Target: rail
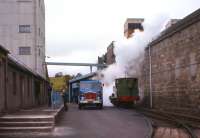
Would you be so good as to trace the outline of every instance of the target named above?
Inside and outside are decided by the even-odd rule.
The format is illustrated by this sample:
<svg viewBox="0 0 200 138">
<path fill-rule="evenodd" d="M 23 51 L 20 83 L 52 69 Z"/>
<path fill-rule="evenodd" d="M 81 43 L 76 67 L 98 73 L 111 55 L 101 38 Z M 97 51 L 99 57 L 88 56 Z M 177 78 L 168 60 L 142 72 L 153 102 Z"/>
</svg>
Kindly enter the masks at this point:
<svg viewBox="0 0 200 138">
<path fill-rule="evenodd" d="M 163 120 L 171 123 L 172 124 L 173 124 L 184 129 L 191 138 L 198 138 L 189 124 L 187 124 L 187 121 L 183 121 L 183 120 L 176 119 L 178 115 L 176 113 L 176 116 L 173 115 L 169 113 L 165 112 L 152 110 L 146 109 L 143 108 L 142 110 L 141 108 L 137 110 L 141 111 L 139 112 L 146 116 L 148 116 L 159 120 Z M 182 115 L 181 117 L 183 117 Z"/>
<path fill-rule="evenodd" d="M 145 116 L 141 114 L 143 117 L 145 121 L 146 122 L 149 129 L 149 131 L 146 137 L 147 138 L 152 138 L 154 133 L 153 125 L 153 121 L 148 118 Z"/>
</svg>

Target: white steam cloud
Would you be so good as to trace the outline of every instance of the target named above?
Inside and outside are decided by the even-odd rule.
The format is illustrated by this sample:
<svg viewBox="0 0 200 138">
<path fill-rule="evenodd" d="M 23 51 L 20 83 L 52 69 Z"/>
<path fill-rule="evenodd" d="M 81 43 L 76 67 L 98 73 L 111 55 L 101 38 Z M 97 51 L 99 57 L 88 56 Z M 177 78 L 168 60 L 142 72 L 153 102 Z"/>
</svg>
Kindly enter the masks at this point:
<svg viewBox="0 0 200 138">
<path fill-rule="evenodd" d="M 136 31 L 133 36 L 133 37 L 129 39 L 123 38 L 122 40 L 116 41 L 115 40 L 114 47 L 115 45 L 114 51 L 116 58 L 116 63 L 111 65 L 106 69 L 102 72 L 104 77 L 103 76 L 102 81 L 105 85 L 104 86 L 104 105 L 106 106 L 110 106 L 111 104 L 109 100 L 109 96 L 113 93 L 112 87 L 113 89 L 114 82 L 116 78 L 127 77 L 138 77 L 140 74 L 140 66 L 143 60 L 144 53 L 144 49 L 152 39 L 156 38 L 164 28 L 164 24 L 166 24 L 166 21 L 169 19 L 168 16 L 162 15 L 153 18 L 147 19 L 146 18 L 143 24 L 144 30 L 143 32 Z"/>
</svg>

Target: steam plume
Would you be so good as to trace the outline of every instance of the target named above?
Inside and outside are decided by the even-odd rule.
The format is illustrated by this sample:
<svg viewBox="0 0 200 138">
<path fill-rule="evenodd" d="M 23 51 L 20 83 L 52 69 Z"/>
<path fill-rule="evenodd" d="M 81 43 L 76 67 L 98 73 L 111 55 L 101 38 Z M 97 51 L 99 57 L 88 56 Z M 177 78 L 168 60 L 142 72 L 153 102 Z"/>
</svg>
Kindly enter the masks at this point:
<svg viewBox="0 0 200 138">
<path fill-rule="evenodd" d="M 116 63 L 115 63 L 111 65 L 106 69 L 102 72 L 104 77 L 102 79 L 103 83 L 105 84 L 104 89 L 104 105 L 111 105 L 109 101 L 109 96 L 113 93 L 112 89 L 114 84 L 114 80 L 117 78 L 124 77 L 138 77 L 140 74 L 140 66 L 143 60 L 144 54 L 144 49 L 148 44 L 154 38 L 160 33 L 163 28 L 164 22 L 165 24 L 167 20 L 167 16 L 163 15 L 155 18 L 145 19 L 144 24 L 143 22 L 144 32 L 135 31 L 137 32 L 135 32 L 133 37 L 129 39 L 124 38 L 121 40 L 115 42 L 115 47 L 114 51 L 116 58 Z"/>
</svg>

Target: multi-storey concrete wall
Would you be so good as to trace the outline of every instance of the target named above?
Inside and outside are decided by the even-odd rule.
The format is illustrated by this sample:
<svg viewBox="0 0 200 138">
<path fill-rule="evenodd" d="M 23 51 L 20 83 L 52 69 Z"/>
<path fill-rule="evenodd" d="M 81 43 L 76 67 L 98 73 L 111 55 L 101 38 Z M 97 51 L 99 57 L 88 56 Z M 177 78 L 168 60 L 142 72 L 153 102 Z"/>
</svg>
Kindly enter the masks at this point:
<svg viewBox="0 0 200 138">
<path fill-rule="evenodd" d="M 37 58 L 36 65 L 37 69 L 35 70 L 38 70 L 38 73 L 43 74 L 44 77 L 46 74 L 46 68 L 44 62 L 45 64 L 45 9 L 44 0 L 36 0 L 35 3 L 36 7 L 35 12 L 36 12 L 35 15 L 35 20 L 36 24 L 35 28 L 37 28 L 36 42 L 37 52 L 36 56 Z"/>
<path fill-rule="evenodd" d="M 153 107 L 155 108 L 167 110 L 171 111 L 182 112 L 191 114 L 200 113 L 200 9 L 170 27 L 162 33 L 162 35 L 148 45 L 150 46 L 146 48 L 145 57 L 142 69 L 142 75 L 140 78 L 140 89 L 142 94 L 147 98 L 145 100 L 148 106 L 150 102 L 149 100 L 150 88 L 152 92 Z"/>
<path fill-rule="evenodd" d="M 13 55 L 33 70 L 37 71 L 38 73 L 44 77 L 45 77 L 46 73 L 45 64 L 44 65 L 45 59 L 45 17 L 44 0 L 0 0 L 0 19 L 1 17 L 0 24 L 0 44 L 7 48 L 10 52 Z"/>
</svg>

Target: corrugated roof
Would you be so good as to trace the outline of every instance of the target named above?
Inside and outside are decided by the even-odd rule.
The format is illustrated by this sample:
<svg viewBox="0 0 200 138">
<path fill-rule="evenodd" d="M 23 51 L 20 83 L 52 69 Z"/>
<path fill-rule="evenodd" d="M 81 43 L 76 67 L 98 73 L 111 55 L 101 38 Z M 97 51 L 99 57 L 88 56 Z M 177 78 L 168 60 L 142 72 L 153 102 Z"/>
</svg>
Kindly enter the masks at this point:
<svg viewBox="0 0 200 138">
<path fill-rule="evenodd" d="M 36 72 L 34 71 L 25 64 L 13 56 L 14 55 L 9 54 L 8 57 L 8 63 L 9 63 L 17 67 L 21 70 L 32 74 L 35 76 L 40 77 L 42 79 L 46 80 L 46 79 Z"/>
<path fill-rule="evenodd" d="M 94 72 L 92 73 L 90 73 L 79 77 L 68 81 L 70 82 L 68 83 L 72 83 L 85 79 L 86 79 L 94 76 L 98 73 Z"/>
<path fill-rule="evenodd" d="M 4 51 L 5 53 L 9 53 L 9 50 L 8 50 L 1 45 L 0 46 L 0 50 Z"/>
<path fill-rule="evenodd" d="M 0 50 L 4 51 L 7 55 L 8 53 L 8 64 L 9 63 L 16 66 L 17 67 L 21 70 L 28 72 L 36 76 L 41 78 L 42 79 L 46 80 L 47 79 L 41 76 L 41 75 L 34 71 L 25 64 L 16 58 L 11 54 L 9 54 L 10 53 L 9 50 L 8 50 L 1 45 L 0 46 Z"/>
</svg>

